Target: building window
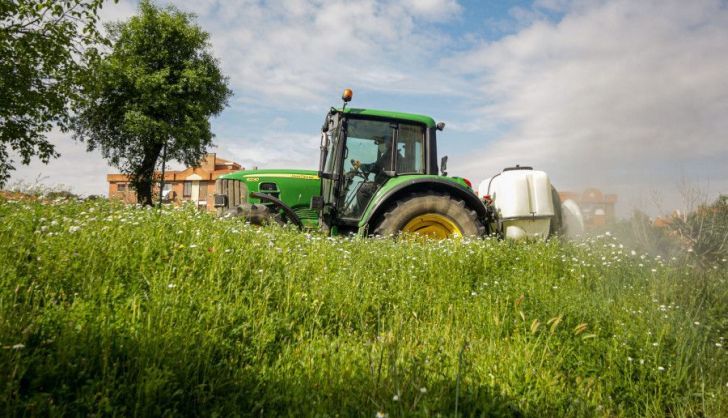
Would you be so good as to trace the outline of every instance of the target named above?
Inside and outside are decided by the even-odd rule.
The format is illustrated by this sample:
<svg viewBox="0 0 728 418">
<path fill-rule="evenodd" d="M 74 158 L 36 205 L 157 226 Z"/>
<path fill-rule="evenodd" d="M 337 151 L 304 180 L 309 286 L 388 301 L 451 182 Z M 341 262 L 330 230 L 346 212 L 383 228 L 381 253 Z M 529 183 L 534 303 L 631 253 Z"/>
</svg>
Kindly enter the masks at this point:
<svg viewBox="0 0 728 418">
<path fill-rule="evenodd" d="M 127 184 L 123 183 L 119 183 L 118 185 L 117 183 L 117 191 L 120 192 L 126 192 L 127 190 Z"/>
<path fill-rule="evenodd" d="M 185 181 L 183 184 L 183 197 L 187 198 L 191 197 L 191 192 L 192 182 L 190 181 Z"/>
<path fill-rule="evenodd" d="M 208 183 L 203 181 L 200 182 L 200 187 L 198 200 L 201 201 L 207 200 L 208 190 Z"/>
<path fill-rule="evenodd" d="M 172 190 L 173 185 L 169 182 L 165 182 L 164 185 L 163 192 L 167 192 L 171 190 Z M 160 182 L 155 182 L 154 186 L 153 187 L 153 191 L 155 192 L 159 191 L 161 184 Z"/>
</svg>

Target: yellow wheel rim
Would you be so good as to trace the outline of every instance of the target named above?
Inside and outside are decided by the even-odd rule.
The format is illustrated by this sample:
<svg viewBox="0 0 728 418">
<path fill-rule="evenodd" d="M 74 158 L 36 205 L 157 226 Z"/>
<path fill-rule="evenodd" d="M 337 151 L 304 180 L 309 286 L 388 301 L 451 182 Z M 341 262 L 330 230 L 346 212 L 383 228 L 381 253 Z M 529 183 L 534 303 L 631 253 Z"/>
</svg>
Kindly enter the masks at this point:
<svg viewBox="0 0 728 418">
<path fill-rule="evenodd" d="M 445 239 L 451 236 L 461 237 L 462 233 L 460 229 L 450 218 L 439 214 L 424 214 L 416 217 L 411 220 L 403 227 L 402 232 L 407 233 L 417 234 L 436 239 Z"/>
</svg>

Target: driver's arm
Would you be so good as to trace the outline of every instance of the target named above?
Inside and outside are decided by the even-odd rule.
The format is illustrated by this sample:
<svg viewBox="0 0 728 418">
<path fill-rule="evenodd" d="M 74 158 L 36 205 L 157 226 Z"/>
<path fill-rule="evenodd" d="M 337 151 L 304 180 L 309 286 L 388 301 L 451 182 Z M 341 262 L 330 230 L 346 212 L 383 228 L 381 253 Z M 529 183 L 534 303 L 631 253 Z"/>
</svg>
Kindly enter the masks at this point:
<svg viewBox="0 0 728 418">
<path fill-rule="evenodd" d="M 378 166 L 376 161 L 374 162 L 361 164 L 361 169 L 366 172 L 370 172 L 374 171 L 377 167 Z"/>
</svg>

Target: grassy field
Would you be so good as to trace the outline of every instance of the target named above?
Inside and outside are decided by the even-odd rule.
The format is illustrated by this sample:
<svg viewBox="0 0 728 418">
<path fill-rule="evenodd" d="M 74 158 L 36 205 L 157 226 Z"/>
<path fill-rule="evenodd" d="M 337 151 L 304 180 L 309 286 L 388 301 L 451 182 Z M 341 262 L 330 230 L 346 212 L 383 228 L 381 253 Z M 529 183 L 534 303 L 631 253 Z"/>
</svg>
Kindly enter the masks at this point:
<svg viewBox="0 0 728 418">
<path fill-rule="evenodd" d="M 728 263 L 697 269 L 685 258 L 666 260 L 634 252 L 609 234 L 581 243 L 516 243 L 493 240 L 425 242 L 326 237 L 279 227 L 253 228 L 238 220 L 217 220 L 191 210 L 151 210 L 120 206 L 104 202 L 0 200 L 0 416 L 233 416 L 240 415 L 393 416 L 728 416 Z"/>
</svg>

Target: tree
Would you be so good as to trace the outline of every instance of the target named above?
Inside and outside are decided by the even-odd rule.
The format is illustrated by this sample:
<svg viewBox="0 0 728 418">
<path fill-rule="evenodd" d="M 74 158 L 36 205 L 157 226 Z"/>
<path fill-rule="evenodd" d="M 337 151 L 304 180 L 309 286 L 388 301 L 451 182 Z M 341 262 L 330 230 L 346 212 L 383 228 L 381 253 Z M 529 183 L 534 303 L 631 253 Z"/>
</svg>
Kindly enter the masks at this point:
<svg viewBox="0 0 728 418">
<path fill-rule="evenodd" d="M 69 124 L 69 103 L 77 91 L 75 80 L 84 69 L 81 55 L 103 40 L 97 28 L 98 12 L 104 0 L 1 0 L 0 5 L 0 186 L 4 185 L 14 167 L 10 154 L 11 150 L 19 154 L 23 164 L 29 164 L 32 157 L 36 156 L 46 163 L 58 155 L 46 135 L 55 125 L 66 131 Z"/>
<path fill-rule="evenodd" d="M 100 148 L 102 155 L 129 177 L 140 203 L 152 204 L 152 188 L 156 166 L 164 148 L 166 160 L 173 159 L 188 165 L 198 165 L 213 137 L 208 118 L 220 113 L 226 105 L 231 93 L 216 61 L 209 51 L 209 35 L 193 23 L 193 16 L 171 7 L 160 9 L 147 0 L 143 0 L 139 7 L 139 14 L 126 22 L 108 26 L 113 49 L 109 54 L 96 57 L 90 78 L 85 82 L 74 125 L 76 139 L 86 142 L 89 150 Z"/>
</svg>

